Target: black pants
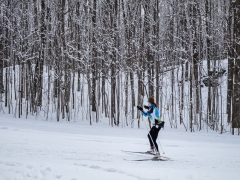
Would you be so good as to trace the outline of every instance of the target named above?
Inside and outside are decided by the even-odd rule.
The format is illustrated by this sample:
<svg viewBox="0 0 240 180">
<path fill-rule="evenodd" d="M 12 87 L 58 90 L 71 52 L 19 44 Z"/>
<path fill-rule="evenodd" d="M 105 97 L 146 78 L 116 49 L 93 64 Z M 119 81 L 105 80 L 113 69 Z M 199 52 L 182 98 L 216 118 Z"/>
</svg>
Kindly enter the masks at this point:
<svg viewBox="0 0 240 180">
<path fill-rule="evenodd" d="M 159 125 L 158 128 L 154 126 L 153 126 L 150 131 L 148 135 L 148 137 L 151 147 L 154 146 L 156 148 L 157 152 L 159 152 L 158 145 L 156 141 L 158 136 L 158 134 L 161 128 Z"/>
</svg>

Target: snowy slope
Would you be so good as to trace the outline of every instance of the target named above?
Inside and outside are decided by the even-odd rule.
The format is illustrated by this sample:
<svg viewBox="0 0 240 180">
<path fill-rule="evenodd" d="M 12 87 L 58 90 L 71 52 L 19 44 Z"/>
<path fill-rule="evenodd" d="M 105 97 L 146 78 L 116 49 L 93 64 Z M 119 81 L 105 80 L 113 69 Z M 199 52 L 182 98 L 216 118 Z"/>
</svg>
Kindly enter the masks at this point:
<svg viewBox="0 0 240 180">
<path fill-rule="evenodd" d="M 125 160 L 148 158 L 148 155 L 136 155 L 123 152 L 121 150 L 140 151 L 145 151 L 149 149 L 148 141 L 146 136 L 148 131 L 146 128 L 138 129 L 112 127 L 103 123 L 94 124 L 93 126 L 88 125 L 87 121 L 71 122 L 54 122 L 31 119 L 18 119 L 8 115 L 1 114 L 0 121 L 0 180 L 52 180 L 56 179 L 63 180 L 124 180 L 186 180 L 190 179 L 197 180 L 225 180 L 229 179 L 234 180 L 238 180 L 240 176 L 240 158 L 239 154 L 240 146 L 240 140 L 239 136 L 232 136 L 228 134 L 221 135 L 214 132 L 198 132 L 192 133 L 183 131 L 179 129 L 175 130 L 169 128 L 167 123 L 165 129 L 160 131 L 159 137 L 161 144 L 166 156 L 172 158 L 172 161 L 159 162 L 147 161 L 143 162 L 127 161 Z"/>
</svg>

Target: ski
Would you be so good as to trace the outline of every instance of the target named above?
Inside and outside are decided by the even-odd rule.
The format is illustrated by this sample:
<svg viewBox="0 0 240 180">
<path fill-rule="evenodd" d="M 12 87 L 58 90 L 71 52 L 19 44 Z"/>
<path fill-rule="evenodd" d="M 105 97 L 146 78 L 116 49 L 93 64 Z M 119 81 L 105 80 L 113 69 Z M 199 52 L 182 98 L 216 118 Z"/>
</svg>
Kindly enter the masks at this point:
<svg viewBox="0 0 240 180">
<path fill-rule="evenodd" d="M 143 154 L 150 155 L 154 156 L 155 154 L 148 152 L 132 151 L 128 151 L 122 150 L 123 152 L 137 154 Z M 171 159 L 165 156 L 159 156 L 162 158 L 166 158 Z"/>
<path fill-rule="evenodd" d="M 123 152 L 130 153 L 138 154 L 142 154 L 155 155 L 152 153 L 148 152 L 144 152 L 132 151 L 128 151 L 122 150 Z"/>
<path fill-rule="evenodd" d="M 136 159 L 128 160 L 130 159 L 125 159 L 123 160 L 132 161 L 170 161 L 170 159 L 169 158 L 165 158 L 159 157 L 161 158 L 157 157 L 152 157 L 154 158 L 140 159 Z"/>
</svg>

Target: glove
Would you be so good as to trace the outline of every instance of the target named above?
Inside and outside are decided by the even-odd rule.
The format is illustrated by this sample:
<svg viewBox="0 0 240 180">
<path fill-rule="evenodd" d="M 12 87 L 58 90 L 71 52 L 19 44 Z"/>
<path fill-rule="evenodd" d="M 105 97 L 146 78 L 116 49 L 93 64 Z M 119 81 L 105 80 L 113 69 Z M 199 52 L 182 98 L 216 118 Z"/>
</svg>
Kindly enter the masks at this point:
<svg viewBox="0 0 240 180">
<path fill-rule="evenodd" d="M 149 109 L 149 106 L 144 105 L 144 107 L 145 109 Z"/>
<path fill-rule="evenodd" d="M 159 124 L 160 126 L 160 127 L 164 128 L 164 126 L 165 122 L 163 121 Z"/>
<path fill-rule="evenodd" d="M 138 110 L 143 111 L 143 108 L 139 106 L 137 106 Z"/>
</svg>

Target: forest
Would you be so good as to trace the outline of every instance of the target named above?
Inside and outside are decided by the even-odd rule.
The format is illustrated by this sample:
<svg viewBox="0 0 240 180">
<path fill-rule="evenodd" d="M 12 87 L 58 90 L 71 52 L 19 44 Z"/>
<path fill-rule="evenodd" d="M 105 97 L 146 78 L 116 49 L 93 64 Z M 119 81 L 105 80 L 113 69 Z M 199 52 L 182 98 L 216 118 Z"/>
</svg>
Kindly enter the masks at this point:
<svg viewBox="0 0 240 180">
<path fill-rule="evenodd" d="M 186 131 L 194 132 L 204 129 L 217 131 L 221 133 L 227 132 L 240 135 L 240 0 L 0 0 L 0 113 L 12 114 L 17 118 L 28 118 L 29 116 L 42 117 L 46 120 L 61 121 L 88 120 L 89 124 L 98 123 L 104 118 L 108 120 L 110 126 L 133 127 L 136 121 L 139 128 L 142 124 L 141 115 L 135 106 L 144 104 L 149 96 L 153 96 L 158 104 L 162 117 L 173 128 L 183 127 Z"/>
</svg>

